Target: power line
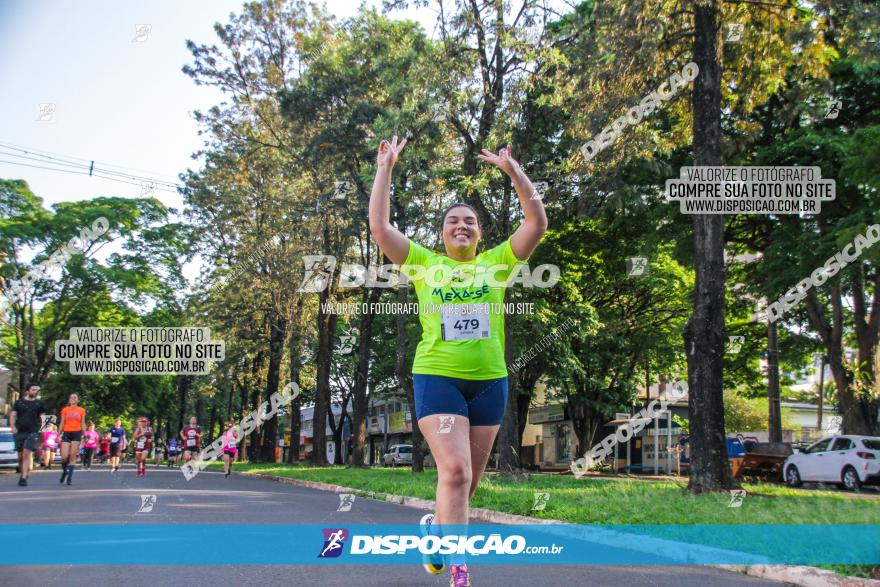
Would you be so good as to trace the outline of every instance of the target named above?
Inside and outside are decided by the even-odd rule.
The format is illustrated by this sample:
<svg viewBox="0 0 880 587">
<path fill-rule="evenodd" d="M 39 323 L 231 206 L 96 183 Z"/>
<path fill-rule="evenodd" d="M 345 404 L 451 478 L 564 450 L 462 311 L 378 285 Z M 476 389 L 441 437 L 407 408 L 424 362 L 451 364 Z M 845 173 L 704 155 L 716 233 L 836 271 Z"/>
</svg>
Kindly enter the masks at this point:
<svg viewBox="0 0 880 587">
<path fill-rule="evenodd" d="M 25 146 L 20 145 L 3 141 L 0 141 L 0 146 L 5 146 L 9 148 L 14 148 L 18 150 L 26 150 L 38 155 L 43 154 L 50 156 L 61 157 L 91 163 L 98 163 L 105 167 L 120 169 L 154 175 L 159 175 L 151 171 L 106 163 L 105 162 L 95 161 L 91 159 L 61 154 L 47 150 L 30 148 Z"/>
<path fill-rule="evenodd" d="M 17 161 L 5 161 L 6 163 L 50 170 L 81 174 L 98 177 L 105 179 L 138 185 L 148 184 L 157 189 L 163 189 L 167 191 L 175 192 L 179 189 L 183 189 L 184 185 L 155 178 L 95 167 L 95 161 L 78 158 L 62 158 L 66 156 L 52 156 L 38 151 L 9 144 L 0 143 L 0 148 L 10 151 L 16 151 L 20 153 L 0 151 L 0 154 L 25 160 L 41 162 L 48 164 L 66 167 L 70 169 L 59 169 L 55 167 L 43 167 L 21 163 Z M 85 163 L 80 163 L 70 159 L 79 159 Z M 76 169 L 83 172 L 72 171 Z"/>
<path fill-rule="evenodd" d="M 64 160 L 59 158 L 33 153 L 23 150 L 18 151 L 32 155 L 36 155 L 36 157 L 0 151 L 1 154 L 22 159 L 36 161 L 56 165 L 60 165 L 76 169 L 88 170 L 87 175 L 94 175 L 97 173 L 129 179 L 144 183 L 158 184 L 175 189 L 180 186 L 178 184 L 157 179 L 95 168 L 94 162 L 88 165 Z M 11 148 L 0 145 L 0 149 L 9 149 Z"/>
<path fill-rule="evenodd" d="M 6 163 L 14 165 L 22 166 L 41 169 L 88 176 L 90 174 L 85 171 L 76 171 L 68 169 L 63 169 L 47 167 L 12 161 L 4 160 L 0 159 L 0 163 Z M 138 182 L 126 181 L 121 179 L 93 174 L 93 177 L 99 177 L 99 178 L 137 186 L 144 187 L 144 182 Z M 154 187 L 154 189 L 171 193 L 178 193 L 174 191 L 159 187 Z"/>
</svg>

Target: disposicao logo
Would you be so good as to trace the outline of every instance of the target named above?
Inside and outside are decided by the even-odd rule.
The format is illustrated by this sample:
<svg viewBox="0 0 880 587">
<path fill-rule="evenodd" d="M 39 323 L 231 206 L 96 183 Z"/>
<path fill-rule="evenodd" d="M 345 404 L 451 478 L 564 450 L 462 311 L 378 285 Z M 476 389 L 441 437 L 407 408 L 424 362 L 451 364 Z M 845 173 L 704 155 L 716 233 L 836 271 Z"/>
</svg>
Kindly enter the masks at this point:
<svg viewBox="0 0 880 587">
<path fill-rule="evenodd" d="M 345 542 L 349 536 L 348 530 L 344 529 L 325 529 L 322 530 L 324 536 L 323 547 L 322 551 L 319 553 L 318 558 L 330 558 L 339 557 L 343 551 Z"/>
</svg>

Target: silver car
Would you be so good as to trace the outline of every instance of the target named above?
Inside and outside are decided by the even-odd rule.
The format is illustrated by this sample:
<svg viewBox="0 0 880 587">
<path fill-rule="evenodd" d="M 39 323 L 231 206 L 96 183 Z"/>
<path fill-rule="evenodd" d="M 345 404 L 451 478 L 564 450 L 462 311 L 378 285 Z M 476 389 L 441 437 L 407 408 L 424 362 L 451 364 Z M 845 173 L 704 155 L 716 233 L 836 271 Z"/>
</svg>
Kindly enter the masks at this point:
<svg viewBox="0 0 880 587">
<path fill-rule="evenodd" d="M 386 453 L 382 457 L 382 466 L 412 465 L 412 445 L 408 444 L 401 444 L 399 445 L 392 445 Z M 427 447 L 424 454 L 424 459 L 423 463 L 425 467 L 436 468 L 436 464 L 433 457 Z"/>
<path fill-rule="evenodd" d="M 412 445 L 408 444 L 398 444 L 396 445 L 392 445 L 382 458 L 384 466 L 412 465 Z"/>
<path fill-rule="evenodd" d="M 0 468 L 14 468 L 18 466 L 18 455 L 15 449 L 13 434 L 10 427 L 2 427 L 0 430 Z"/>
</svg>

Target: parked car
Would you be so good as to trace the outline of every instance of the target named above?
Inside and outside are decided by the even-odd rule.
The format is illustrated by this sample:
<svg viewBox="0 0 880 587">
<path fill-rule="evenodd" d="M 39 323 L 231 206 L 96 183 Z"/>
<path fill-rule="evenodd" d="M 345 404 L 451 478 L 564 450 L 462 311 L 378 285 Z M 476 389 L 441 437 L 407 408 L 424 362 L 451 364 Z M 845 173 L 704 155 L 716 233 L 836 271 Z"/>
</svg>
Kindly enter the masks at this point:
<svg viewBox="0 0 880 587">
<path fill-rule="evenodd" d="M 10 427 L 2 427 L 0 430 L 0 468 L 4 468 L 8 467 L 15 468 L 18 466 L 18 456 L 15 448 L 13 435 Z"/>
<path fill-rule="evenodd" d="M 381 458 L 382 466 L 412 465 L 412 445 L 405 444 L 403 445 L 392 445 L 386 453 Z M 425 467 L 432 468 L 436 468 L 436 463 L 429 449 L 425 448 L 424 459 L 423 463 Z"/>
<path fill-rule="evenodd" d="M 784 463 L 784 478 L 787 484 L 794 487 L 800 486 L 804 482 L 832 482 L 848 490 L 854 491 L 859 489 L 862 484 L 880 484 L 880 437 L 856 436 L 846 435 L 825 438 L 813 444 L 803 451 L 789 456 Z"/>
<path fill-rule="evenodd" d="M 390 466 L 394 467 L 403 464 L 408 465 L 412 465 L 412 445 L 404 444 L 399 444 L 397 445 L 392 445 L 382 458 L 384 466 Z"/>
</svg>

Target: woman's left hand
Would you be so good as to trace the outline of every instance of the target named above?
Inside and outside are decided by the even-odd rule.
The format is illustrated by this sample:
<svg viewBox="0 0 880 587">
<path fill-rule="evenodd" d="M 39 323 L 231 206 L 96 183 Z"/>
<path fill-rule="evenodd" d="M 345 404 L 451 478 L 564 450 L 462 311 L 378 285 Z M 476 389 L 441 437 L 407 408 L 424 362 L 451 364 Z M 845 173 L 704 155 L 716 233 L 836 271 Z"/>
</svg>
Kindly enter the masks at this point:
<svg viewBox="0 0 880 587">
<path fill-rule="evenodd" d="M 478 157 L 484 161 L 497 167 L 506 174 L 512 177 L 519 168 L 518 162 L 511 157 L 509 145 L 500 149 L 497 155 L 486 149 L 482 149 Z"/>
</svg>

